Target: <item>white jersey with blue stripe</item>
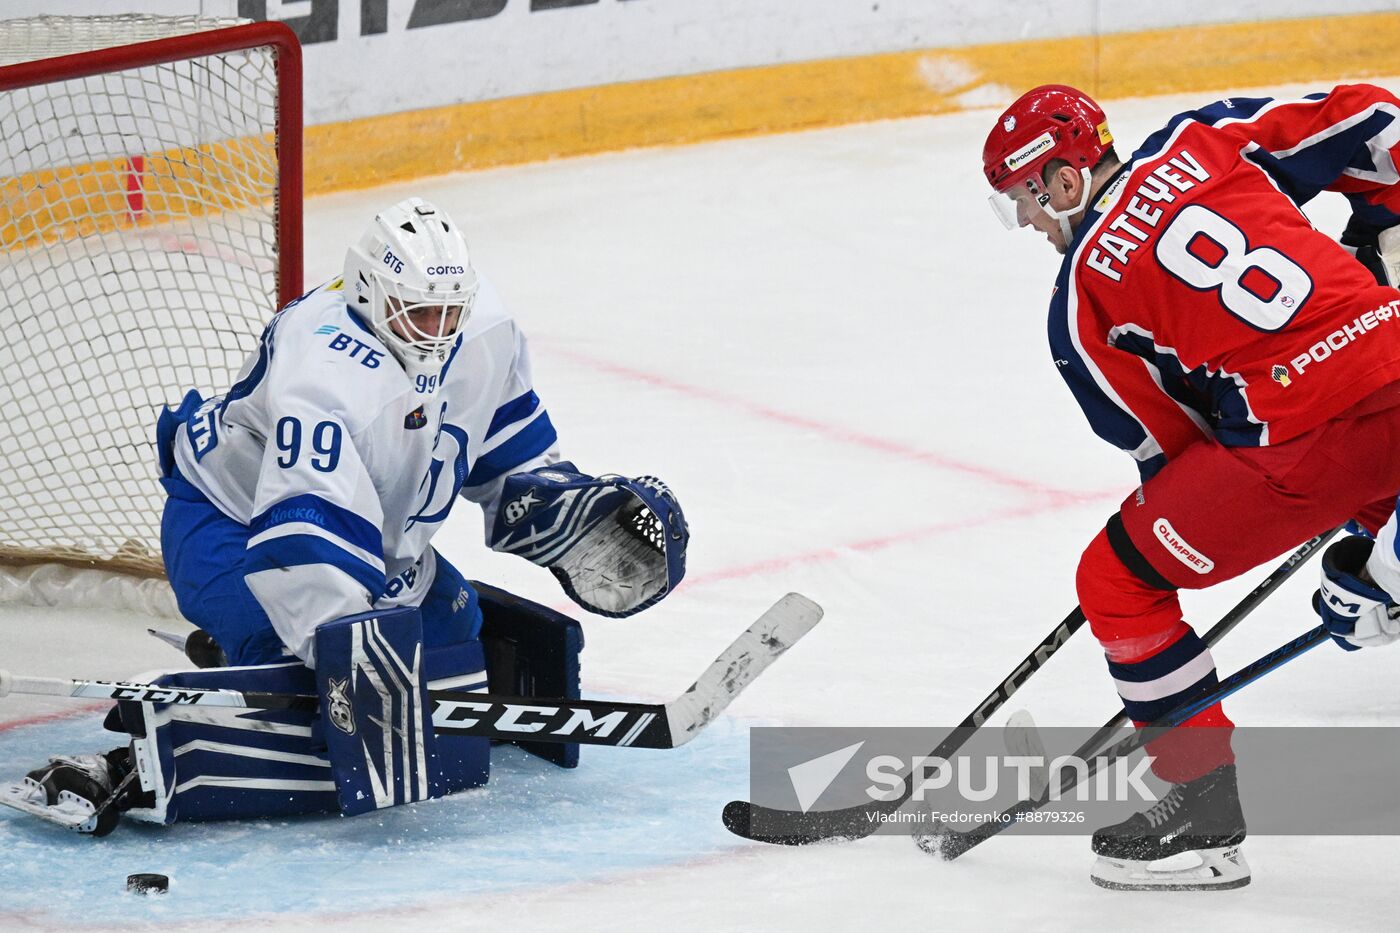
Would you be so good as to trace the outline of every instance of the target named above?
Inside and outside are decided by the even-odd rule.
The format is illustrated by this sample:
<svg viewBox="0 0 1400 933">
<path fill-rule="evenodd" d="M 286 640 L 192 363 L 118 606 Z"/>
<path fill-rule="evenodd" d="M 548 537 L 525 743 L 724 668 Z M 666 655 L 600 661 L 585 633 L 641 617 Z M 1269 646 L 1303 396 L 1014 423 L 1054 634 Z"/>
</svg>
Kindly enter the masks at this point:
<svg viewBox="0 0 1400 933">
<path fill-rule="evenodd" d="M 287 306 L 273 318 L 230 391 L 205 403 L 177 434 L 175 456 L 179 472 L 225 514 L 251 529 L 244 567 L 247 582 L 286 645 L 309 662 L 315 626 L 352 613 L 420 602 L 436 573 L 429 542 L 461 494 L 486 509 L 489 529 L 504 476 L 557 460 L 556 433 L 533 387 L 525 341 L 490 282 L 483 278 L 472 311 L 440 375 L 412 379 L 360 318 L 348 310 L 339 279 L 325 284 Z"/>
</svg>

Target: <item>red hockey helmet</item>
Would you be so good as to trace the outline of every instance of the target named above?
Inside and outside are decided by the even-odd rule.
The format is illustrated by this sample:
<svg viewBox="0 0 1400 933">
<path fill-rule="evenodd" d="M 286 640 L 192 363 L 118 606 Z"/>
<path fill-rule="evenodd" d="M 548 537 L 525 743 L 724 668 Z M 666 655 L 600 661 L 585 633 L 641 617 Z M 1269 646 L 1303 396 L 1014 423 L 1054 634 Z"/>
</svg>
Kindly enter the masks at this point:
<svg viewBox="0 0 1400 933">
<path fill-rule="evenodd" d="M 998 194 L 992 198 L 992 205 L 1007 228 L 1014 228 L 1022 221 L 1018 218 L 1015 195 L 1037 204 L 1067 227 L 1067 217 L 1083 209 L 1083 203 L 1076 209 L 1061 213 L 1049 209 L 1049 196 L 1041 183 L 1043 167 L 1052 159 L 1060 159 L 1087 175 L 1113 144 L 1105 113 L 1091 98 L 1074 88 L 1062 85 L 1043 85 L 1023 94 L 1002 113 L 984 144 L 983 163 L 985 177 Z M 1017 192 L 1019 185 L 1029 190 Z M 1086 176 L 1085 201 L 1088 195 Z"/>
<path fill-rule="evenodd" d="M 1105 113 L 1091 98 L 1074 88 L 1062 85 L 1044 85 L 1025 93 L 1003 112 L 986 140 L 983 153 L 984 173 L 994 189 L 1004 191 L 1031 173 L 1038 173 L 1051 158 L 1062 159 L 1075 168 L 1092 168 L 1113 143 Z"/>
</svg>

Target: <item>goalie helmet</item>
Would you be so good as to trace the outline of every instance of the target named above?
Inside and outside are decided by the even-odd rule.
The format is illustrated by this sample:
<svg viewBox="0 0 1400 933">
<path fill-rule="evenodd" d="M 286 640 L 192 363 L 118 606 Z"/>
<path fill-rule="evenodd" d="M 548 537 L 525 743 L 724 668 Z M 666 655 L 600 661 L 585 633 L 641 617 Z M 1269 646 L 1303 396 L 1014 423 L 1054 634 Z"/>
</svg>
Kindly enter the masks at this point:
<svg viewBox="0 0 1400 933">
<path fill-rule="evenodd" d="M 1001 114 L 984 143 L 983 166 L 985 177 L 997 193 L 990 199 L 995 212 L 1009 230 L 1023 223 L 1026 205 L 1033 203 L 1064 225 L 1087 204 L 1090 173 L 1111 147 L 1113 141 L 1103 109 L 1089 97 L 1074 88 L 1062 85 L 1042 85 L 1022 95 Z M 1053 158 L 1065 161 L 1085 177 L 1084 198 L 1077 207 L 1060 213 L 1049 207 L 1050 196 L 1043 183 L 1042 171 Z M 1016 213 L 1019 200 L 1022 214 Z"/>
<path fill-rule="evenodd" d="M 463 325 L 469 317 L 478 286 L 478 277 L 472 267 L 463 235 L 446 214 L 420 198 L 409 198 L 379 213 L 360 239 L 347 250 L 344 269 L 344 287 L 348 308 L 363 317 L 411 377 L 436 375 L 445 363 Z"/>
</svg>

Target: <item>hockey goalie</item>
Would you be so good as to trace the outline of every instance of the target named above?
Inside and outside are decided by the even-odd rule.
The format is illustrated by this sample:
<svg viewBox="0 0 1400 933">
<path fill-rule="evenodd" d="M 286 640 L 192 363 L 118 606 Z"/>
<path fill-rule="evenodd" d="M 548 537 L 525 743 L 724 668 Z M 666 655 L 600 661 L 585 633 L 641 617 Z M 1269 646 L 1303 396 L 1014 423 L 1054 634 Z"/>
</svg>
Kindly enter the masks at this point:
<svg viewBox="0 0 1400 933">
<path fill-rule="evenodd" d="M 670 593 L 682 578 L 689 530 L 675 497 L 659 479 L 588 475 L 560 457 L 554 428 L 533 386 L 526 342 L 489 281 L 475 272 L 461 231 L 444 212 L 415 197 L 383 210 L 346 254 L 343 275 L 305 294 L 273 316 L 235 382 L 224 394 L 206 400 L 193 391 L 155 427 L 166 501 L 161 530 L 166 571 L 183 615 L 199 629 L 185 644 L 195 668 L 159 679 L 169 686 L 318 695 L 319 710 L 222 710 L 122 701 L 111 710 L 105 726 L 123 736 L 108 753 L 55 757 L 0 795 L 1 802 L 94 835 L 110 833 L 122 815 L 159 823 L 330 812 L 350 814 L 439 796 L 487 781 L 490 739 L 435 733 L 425 694 L 431 688 L 577 698 L 580 633 L 574 620 L 503 592 L 471 583 L 430 544 L 460 495 L 482 507 L 489 546 L 549 568 L 575 603 L 602 616 L 621 617 L 642 611 Z M 565 767 L 577 764 L 577 745 L 524 745 Z"/>
</svg>

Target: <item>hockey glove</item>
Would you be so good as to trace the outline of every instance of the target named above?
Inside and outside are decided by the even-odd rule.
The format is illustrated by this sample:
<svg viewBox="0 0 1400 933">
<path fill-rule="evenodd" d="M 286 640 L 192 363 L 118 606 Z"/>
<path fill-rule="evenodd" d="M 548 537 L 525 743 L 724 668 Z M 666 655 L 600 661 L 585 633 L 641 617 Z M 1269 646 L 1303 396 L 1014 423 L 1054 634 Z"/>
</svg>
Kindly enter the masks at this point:
<svg viewBox="0 0 1400 933">
<path fill-rule="evenodd" d="M 626 478 L 613 475 L 594 477 L 578 472 L 573 463 L 563 462 L 530 472 L 510 475 L 505 481 L 491 539 L 493 550 L 515 554 L 552 571 L 569 597 L 584 608 L 604 616 L 627 617 L 648 607 L 670 593 L 684 576 L 689 530 L 676 497 L 664 483 L 653 477 Z"/>
<path fill-rule="evenodd" d="M 1341 242 L 1373 275 L 1379 284 L 1400 287 L 1400 226 L 1379 229 L 1353 216 L 1341 238 Z"/>
<path fill-rule="evenodd" d="M 1353 536 L 1344 539 L 1330 546 L 1323 554 L 1321 588 L 1314 594 L 1313 604 L 1334 641 L 1346 651 L 1388 644 L 1400 638 L 1400 608 L 1389 594 L 1374 583 L 1362 578 L 1365 566 L 1375 542 L 1367 537 Z"/>
</svg>

